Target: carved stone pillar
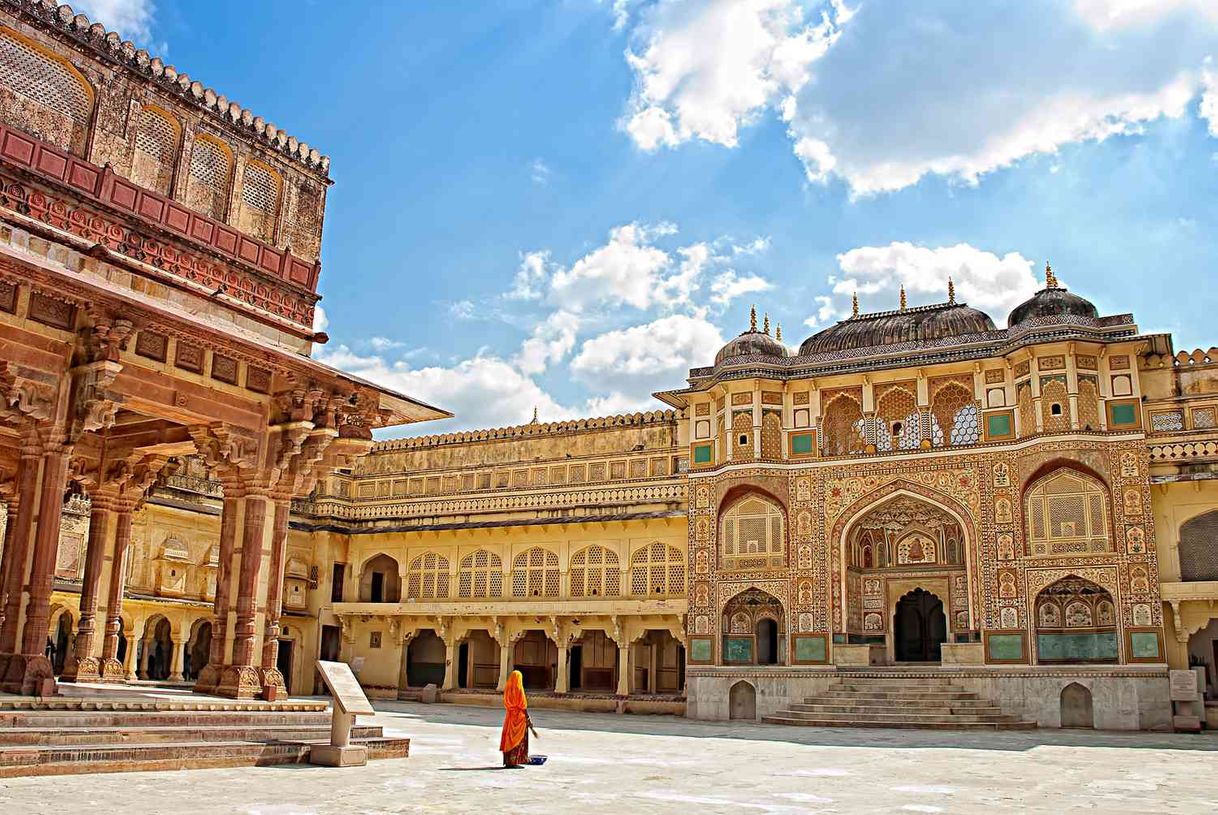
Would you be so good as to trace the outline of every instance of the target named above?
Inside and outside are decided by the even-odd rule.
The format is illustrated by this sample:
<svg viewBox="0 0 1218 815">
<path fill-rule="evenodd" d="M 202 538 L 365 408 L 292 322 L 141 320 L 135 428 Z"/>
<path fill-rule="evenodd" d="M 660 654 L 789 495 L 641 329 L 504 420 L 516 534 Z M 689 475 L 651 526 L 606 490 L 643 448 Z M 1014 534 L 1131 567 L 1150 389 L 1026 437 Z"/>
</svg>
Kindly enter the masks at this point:
<svg viewBox="0 0 1218 815">
<path fill-rule="evenodd" d="M 242 507 L 240 484 L 234 479 L 224 479 L 223 484 L 224 496 L 222 510 L 212 633 L 207 664 L 199 670 L 193 690 L 200 693 L 213 693 L 219 685 L 221 672 L 227 653 L 229 611 L 228 607 L 232 573 L 231 566 L 235 544 L 237 526 Z"/>
<path fill-rule="evenodd" d="M 125 680 L 128 667 L 118 661 L 118 639 L 122 634 L 122 605 L 126 575 L 126 557 L 131 538 L 132 510 L 122 506 L 117 513 L 115 537 L 110 559 L 110 578 L 107 592 L 105 637 L 102 652 L 101 680 L 119 682 Z M 127 662 L 131 661 L 136 646 L 133 639 L 127 654 Z"/>
<path fill-rule="evenodd" d="M 506 688 L 506 684 L 511 670 L 511 663 L 512 651 L 514 647 L 514 641 L 510 638 L 504 638 L 500 643 L 500 672 L 497 690 L 501 692 Z"/>
<path fill-rule="evenodd" d="M 122 679 L 125 681 L 133 681 L 138 677 L 135 668 L 138 646 L 138 642 L 134 634 L 128 643 L 124 658 L 122 665 Z"/>
<path fill-rule="evenodd" d="M 263 562 L 266 551 L 267 508 L 268 498 L 264 495 L 249 495 L 244 499 L 243 528 L 240 553 L 231 661 L 224 667 L 216 693 L 230 698 L 245 699 L 256 698 L 262 689 L 255 657 L 258 637 L 257 614 L 261 578 L 264 573 Z"/>
<path fill-rule="evenodd" d="M 562 638 L 557 644 L 557 674 L 555 684 L 555 693 L 560 694 L 569 693 L 569 640 Z"/>
<path fill-rule="evenodd" d="M 182 665 L 183 659 L 184 641 L 180 637 L 176 638 L 171 638 L 172 648 L 168 681 L 173 682 L 179 682 L 183 681 Z"/>
<path fill-rule="evenodd" d="M 16 514 L 9 517 L 4 555 L 4 599 L 3 622 L 0 626 L 0 654 L 14 654 L 17 650 L 19 625 L 23 598 L 23 591 L 29 567 L 30 544 L 34 515 L 38 501 L 38 479 L 41 460 L 41 446 L 29 440 L 23 445 L 17 472 Z"/>
<path fill-rule="evenodd" d="M 150 667 L 152 647 L 154 641 L 150 638 L 146 638 L 140 641 L 140 647 L 139 665 L 137 673 L 137 677 L 142 680 L 146 680 L 150 679 L 149 669 Z"/>
<path fill-rule="evenodd" d="M 286 552 L 290 503 L 287 497 L 277 497 L 274 502 L 274 515 L 271 538 L 271 556 L 266 599 L 266 620 L 260 672 L 263 698 L 271 701 L 288 696 L 282 673 L 277 669 L 283 584 L 286 565 Z"/>
<path fill-rule="evenodd" d="M 441 687 L 442 690 L 454 690 L 457 686 L 457 671 L 459 666 L 457 657 L 458 645 L 456 638 L 450 633 L 448 640 L 445 643 L 446 650 L 445 665 L 445 671 Z"/>
<path fill-rule="evenodd" d="M 618 679 L 616 692 L 618 696 L 625 696 L 629 695 L 629 654 L 630 648 L 629 643 L 624 643 L 618 642 Z"/>
<path fill-rule="evenodd" d="M 96 622 L 100 586 L 106 550 L 112 531 L 113 507 L 107 500 L 100 496 L 93 496 L 80 603 L 80 617 L 73 655 L 67 660 L 61 681 L 99 681 L 101 677 L 100 662 L 95 652 L 97 643 Z"/>
</svg>

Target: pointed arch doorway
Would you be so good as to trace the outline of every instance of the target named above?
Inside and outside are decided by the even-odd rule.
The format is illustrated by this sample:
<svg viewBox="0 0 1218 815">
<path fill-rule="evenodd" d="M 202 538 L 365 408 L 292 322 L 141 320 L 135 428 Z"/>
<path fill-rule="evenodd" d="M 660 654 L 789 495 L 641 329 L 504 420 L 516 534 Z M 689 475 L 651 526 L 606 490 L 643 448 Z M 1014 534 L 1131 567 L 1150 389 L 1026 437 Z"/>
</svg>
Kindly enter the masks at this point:
<svg viewBox="0 0 1218 815">
<path fill-rule="evenodd" d="M 941 660 L 941 645 L 947 640 L 947 624 L 942 600 L 931 592 L 918 588 L 906 594 L 897 602 L 894 617 L 894 641 L 896 662 L 937 662 Z"/>
</svg>

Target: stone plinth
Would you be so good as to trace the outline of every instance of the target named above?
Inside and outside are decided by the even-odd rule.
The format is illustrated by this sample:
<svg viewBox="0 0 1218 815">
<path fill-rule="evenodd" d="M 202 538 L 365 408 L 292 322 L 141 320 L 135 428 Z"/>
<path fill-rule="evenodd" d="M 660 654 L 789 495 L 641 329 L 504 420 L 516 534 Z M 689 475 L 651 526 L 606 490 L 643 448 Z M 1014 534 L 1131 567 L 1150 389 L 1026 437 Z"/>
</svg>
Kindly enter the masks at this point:
<svg viewBox="0 0 1218 815">
<path fill-rule="evenodd" d="M 365 747 L 358 745 L 335 746 L 331 745 L 315 745 L 310 748 L 309 763 L 320 766 L 339 767 L 364 766 L 367 762 L 367 751 Z"/>
<path fill-rule="evenodd" d="M 983 643 L 942 643 L 941 648 L 941 661 L 943 666 L 960 665 L 984 665 L 984 648 Z"/>
</svg>

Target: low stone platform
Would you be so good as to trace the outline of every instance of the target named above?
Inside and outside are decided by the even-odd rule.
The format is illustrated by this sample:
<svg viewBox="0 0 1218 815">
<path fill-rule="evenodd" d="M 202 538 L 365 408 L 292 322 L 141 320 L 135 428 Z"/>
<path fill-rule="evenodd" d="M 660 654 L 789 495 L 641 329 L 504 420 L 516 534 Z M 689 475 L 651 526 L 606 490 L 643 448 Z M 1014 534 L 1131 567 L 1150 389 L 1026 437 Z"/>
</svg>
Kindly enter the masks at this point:
<svg viewBox="0 0 1218 815">
<path fill-rule="evenodd" d="M 848 676 L 829 686 L 821 693 L 773 714 L 761 717 L 765 723 L 822 727 L 914 728 L 964 730 L 1011 730 L 1036 728 L 1036 723 L 1005 714 L 1000 707 L 956 685 L 948 678 L 906 678 L 898 673 L 890 676 Z"/>
<path fill-rule="evenodd" d="M 96 688 L 74 688 L 71 696 L 38 699 L 0 695 L 0 777 L 255 766 L 308 762 L 311 746 L 329 743 L 331 717 L 325 700 L 286 700 L 279 702 L 241 702 L 154 689 L 110 689 L 108 695 L 99 694 Z M 369 759 L 408 757 L 409 739 L 385 737 L 381 726 L 357 725 L 352 732 L 352 743 L 367 747 Z"/>
<path fill-rule="evenodd" d="M 685 699 L 678 695 L 631 696 L 625 697 L 601 693 L 583 693 L 579 692 L 560 694 L 544 691 L 527 691 L 530 708 L 603 713 L 619 713 L 649 715 L 685 715 L 686 707 Z M 493 707 L 502 707 L 503 701 L 502 693 L 494 690 L 470 689 L 440 691 L 437 701 L 450 704 Z M 422 702 L 422 690 L 414 688 L 398 691 L 398 701 Z"/>
</svg>

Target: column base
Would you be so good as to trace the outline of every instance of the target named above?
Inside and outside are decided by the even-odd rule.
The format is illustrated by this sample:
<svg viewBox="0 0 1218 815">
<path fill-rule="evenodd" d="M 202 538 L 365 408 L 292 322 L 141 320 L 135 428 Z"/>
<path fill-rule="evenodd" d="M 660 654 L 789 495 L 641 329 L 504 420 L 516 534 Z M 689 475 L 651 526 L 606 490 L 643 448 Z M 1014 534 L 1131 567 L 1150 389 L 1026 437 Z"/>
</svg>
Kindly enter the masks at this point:
<svg viewBox="0 0 1218 815">
<path fill-rule="evenodd" d="M 280 671 L 276 668 L 260 668 L 261 696 L 267 701 L 276 701 L 288 699 L 288 692 L 284 679 Z"/>
<path fill-rule="evenodd" d="M 61 682 L 102 682 L 101 662 L 98 658 L 92 657 L 85 658 L 74 658 L 69 662 L 60 678 Z"/>
<path fill-rule="evenodd" d="M 0 692 L 30 696 L 57 696 L 57 689 L 52 665 L 44 655 L 10 654 L 0 654 Z"/>
<path fill-rule="evenodd" d="M 198 676 L 191 692 L 203 694 L 214 694 L 219 684 L 220 672 L 219 667 L 209 663 L 209 664 L 203 667 Z"/>
<path fill-rule="evenodd" d="M 184 678 L 183 674 L 179 673 L 172 673 L 168 676 L 167 681 L 172 682 L 183 682 Z"/>
<path fill-rule="evenodd" d="M 262 691 L 262 686 L 257 668 L 249 665 L 236 666 L 224 666 L 220 673 L 220 681 L 215 691 L 216 695 L 228 698 L 241 700 L 256 699 Z"/>
<path fill-rule="evenodd" d="M 100 682 L 107 682 L 120 683 L 126 680 L 124 664 L 115 658 L 107 658 L 102 660 L 101 664 L 100 677 Z"/>
</svg>

